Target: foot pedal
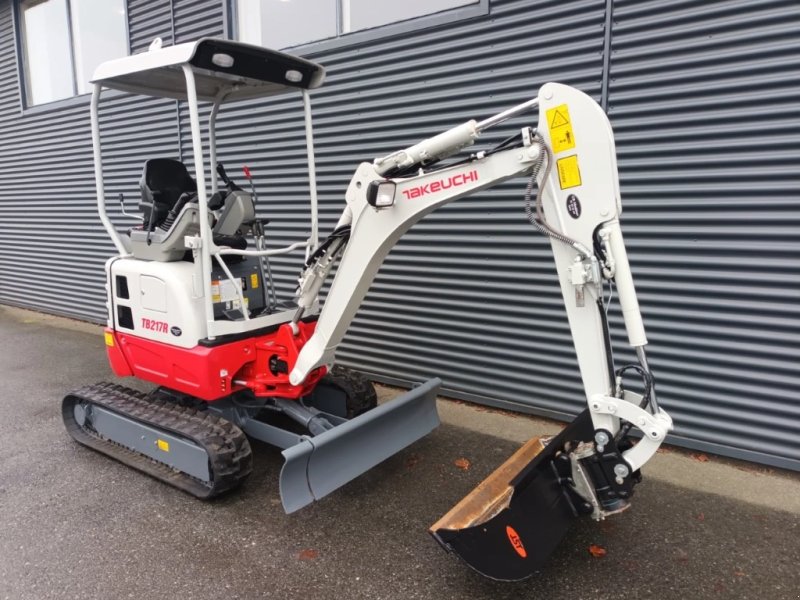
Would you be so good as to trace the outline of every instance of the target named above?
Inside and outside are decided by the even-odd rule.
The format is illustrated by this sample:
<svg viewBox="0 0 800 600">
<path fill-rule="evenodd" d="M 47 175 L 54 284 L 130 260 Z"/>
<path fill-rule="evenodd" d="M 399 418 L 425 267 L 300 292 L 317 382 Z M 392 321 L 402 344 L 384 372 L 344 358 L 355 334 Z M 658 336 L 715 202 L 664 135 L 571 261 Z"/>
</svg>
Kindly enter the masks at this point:
<svg viewBox="0 0 800 600">
<path fill-rule="evenodd" d="M 593 427 L 589 413 L 586 409 L 567 427 L 545 446 L 539 437 L 529 441 L 430 528 L 430 532 L 445 549 L 456 554 L 472 568 L 483 575 L 495 580 L 514 581 L 527 578 L 541 568 L 567 532 L 577 515 L 551 462 L 568 441 L 590 441 L 593 435 Z"/>
</svg>

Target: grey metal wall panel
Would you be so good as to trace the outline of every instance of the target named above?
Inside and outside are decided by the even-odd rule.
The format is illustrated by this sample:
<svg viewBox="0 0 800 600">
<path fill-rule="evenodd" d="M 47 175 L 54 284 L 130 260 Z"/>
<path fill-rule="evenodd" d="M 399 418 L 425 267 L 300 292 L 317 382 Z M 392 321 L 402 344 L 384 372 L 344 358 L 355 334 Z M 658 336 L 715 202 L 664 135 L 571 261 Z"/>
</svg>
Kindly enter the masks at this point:
<svg viewBox="0 0 800 600">
<path fill-rule="evenodd" d="M 608 110 L 616 134 L 624 204 L 623 225 L 647 325 L 661 394 L 677 423 L 676 433 L 690 445 L 800 469 L 800 293 L 800 105 L 797 100 L 800 83 L 800 8 L 796 2 L 738 0 L 673 2 L 617 0 L 615 4 Z"/>
<path fill-rule="evenodd" d="M 4 0 L 0 4 L 0 127 L 2 135 L 0 146 L 0 302 L 35 308 L 59 314 L 94 320 L 104 320 L 105 306 L 103 264 L 114 249 L 97 217 L 89 117 L 89 95 L 24 110 L 21 105 L 11 2 Z M 109 99 L 101 109 L 101 119 L 110 126 L 104 139 L 106 185 L 112 218 L 122 225 L 136 223 L 121 216 L 116 197 L 123 191 L 131 210 L 138 197 L 137 183 L 142 162 L 154 152 L 174 156 L 178 154 L 176 106 L 173 101 L 143 101 L 126 95 L 108 93 Z M 155 36 L 164 34 L 161 13 L 158 19 L 139 19 L 158 5 L 150 0 L 129 0 L 130 36 L 134 51 L 141 50 Z"/>
<path fill-rule="evenodd" d="M 174 15 L 175 36 L 178 43 L 197 39 L 205 36 L 222 37 L 224 32 L 223 23 L 223 8 L 225 3 L 221 0 L 172 0 Z"/>
<path fill-rule="evenodd" d="M 606 67 L 609 110 L 617 136 L 625 210 L 623 218 L 662 399 L 678 421 L 675 442 L 800 470 L 796 366 L 800 357 L 798 143 L 798 11 L 794 2 L 672 2 L 615 0 L 610 55 L 606 54 L 606 0 L 492 0 L 490 14 L 426 28 L 413 21 L 388 37 L 302 49 L 328 67 L 327 85 L 313 94 L 323 234 L 331 229 L 343 204 L 343 192 L 356 165 L 473 117 L 482 118 L 534 95 L 540 84 L 552 79 L 575 85 L 600 100 Z M 521 179 L 445 207 L 416 226 L 389 256 L 339 353 L 340 360 L 392 382 L 410 382 L 436 375 L 444 378 L 448 395 L 560 417 L 576 413 L 584 404 L 571 341 L 548 243 L 525 224 Z M 9 1 L 0 0 L 0 122 L 4 127 L 0 173 L 0 300 L 91 319 L 103 319 L 102 261 L 112 250 L 95 216 L 86 99 L 53 110 L 20 112 Z M 228 106 L 220 115 L 219 154 L 236 177 L 245 163 L 254 171 L 274 247 L 308 236 L 304 140 L 299 96 Z M 187 108 L 170 101 L 148 102 L 121 95 L 105 106 L 104 117 L 123 127 L 107 140 L 110 197 L 123 190 L 133 202 L 141 163 L 149 156 L 191 156 Z M 129 0 L 131 47 L 143 51 L 154 37 L 179 42 L 225 32 L 222 0 Z M 272 261 L 282 295 L 291 294 L 302 256 L 297 254 Z M 620 346 L 625 342 L 621 320 L 612 310 L 613 337 Z M 484 141 L 489 145 L 525 122 L 520 118 Z M 46 287 L 31 277 L 31 269 L 49 275 Z"/>
<path fill-rule="evenodd" d="M 165 45 L 174 44 L 174 33 L 172 9 L 172 0 L 128 0 L 128 13 L 130 45 L 132 54 L 146 51 L 154 38 L 160 37 Z"/>
</svg>

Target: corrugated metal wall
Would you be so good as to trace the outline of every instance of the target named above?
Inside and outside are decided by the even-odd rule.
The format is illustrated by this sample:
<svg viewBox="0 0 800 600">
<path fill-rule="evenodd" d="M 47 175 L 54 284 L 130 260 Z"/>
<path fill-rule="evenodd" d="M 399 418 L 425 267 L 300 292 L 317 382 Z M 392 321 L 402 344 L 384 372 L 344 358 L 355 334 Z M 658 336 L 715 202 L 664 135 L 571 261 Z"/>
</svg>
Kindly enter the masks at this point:
<svg viewBox="0 0 800 600">
<path fill-rule="evenodd" d="M 616 134 L 624 207 L 623 224 L 650 339 L 661 395 L 678 423 L 676 433 L 691 445 L 710 447 L 718 452 L 800 468 L 800 149 L 800 44 L 800 5 L 796 1 L 750 0 L 660 2 L 656 0 L 615 0 L 608 110 Z"/>
<path fill-rule="evenodd" d="M 0 301 L 91 320 L 103 320 L 105 308 L 103 263 L 115 251 L 97 216 L 89 111 L 89 96 L 82 96 L 49 107 L 45 105 L 22 111 L 11 2 L 0 1 L 0 192 Z M 136 98 L 126 95 L 109 93 L 101 113 L 108 128 L 104 140 L 106 186 L 109 199 L 123 192 L 128 201 L 128 211 L 134 210 L 138 194 L 138 181 L 143 161 L 153 153 L 178 155 L 176 102 Z M 169 29 L 164 36 L 163 23 L 169 23 L 169 1 L 129 0 L 131 49 L 136 52 L 145 49 L 155 34 L 170 42 Z M 136 223 L 121 216 L 117 202 L 112 202 L 108 211 L 119 225 Z"/>
<path fill-rule="evenodd" d="M 492 1 L 489 15 L 309 54 L 329 68 L 326 86 L 313 94 L 323 232 L 331 230 L 354 166 L 473 117 L 482 118 L 534 95 L 542 82 L 556 80 L 571 84 L 607 103 L 617 136 L 625 209 L 623 221 L 649 336 L 662 402 L 676 417 L 676 442 L 800 470 L 800 406 L 793 400 L 800 354 L 800 200 L 797 195 L 799 124 L 797 103 L 799 51 L 792 35 L 800 23 L 794 2 L 614 2 L 612 35 L 606 36 L 606 0 Z M 527 226 L 522 210 L 523 181 L 515 181 L 441 209 L 416 226 L 389 256 L 341 349 L 339 359 L 391 381 L 404 382 L 440 375 L 450 395 L 561 417 L 578 411 L 584 402 L 548 243 Z M 13 141 L 0 146 L 0 158 L 25 163 L 31 188 L 18 189 L 19 173 L 0 165 L 0 300 L 86 318 L 103 318 L 102 260 L 111 250 L 94 213 L 87 101 L 53 111 L 20 113 L 9 2 L 0 0 L 0 120 Z M 220 156 L 234 173 L 242 162 L 253 168 L 275 246 L 307 236 L 304 143 L 299 96 L 226 107 L 220 116 Z M 109 194 L 124 191 L 133 205 L 141 162 L 150 155 L 181 156 L 192 162 L 187 110 L 173 101 L 145 102 L 120 95 L 101 111 L 114 135 L 107 138 Z M 131 46 L 138 52 L 156 35 L 178 42 L 225 32 L 221 0 L 129 0 Z M 291 293 L 300 255 L 274 261 L 281 293 Z M 56 275 L 56 286 L 43 290 L 29 273 L 30 266 Z M 620 318 L 612 314 L 615 341 L 625 343 Z M 523 122 L 518 120 L 485 141 L 489 144 Z M 32 260 L 34 248 L 45 254 Z"/>
</svg>

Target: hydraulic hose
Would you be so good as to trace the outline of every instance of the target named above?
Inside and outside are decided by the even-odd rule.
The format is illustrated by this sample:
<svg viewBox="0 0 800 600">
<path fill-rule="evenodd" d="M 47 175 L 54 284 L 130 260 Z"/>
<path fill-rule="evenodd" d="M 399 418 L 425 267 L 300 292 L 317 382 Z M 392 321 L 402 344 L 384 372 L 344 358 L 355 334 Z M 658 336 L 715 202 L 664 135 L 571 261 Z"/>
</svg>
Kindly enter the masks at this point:
<svg viewBox="0 0 800 600">
<path fill-rule="evenodd" d="M 552 153 L 538 134 L 536 140 L 542 150 L 539 157 L 533 167 L 533 171 L 525 191 L 525 214 L 529 221 L 543 234 L 570 246 L 575 249 L 586 258 L 592 258 L 592 252 L 582 244 L 550 226 L 547 222 L 543 211 L 542 202 L 543 191 L 548 181 L 552 167 Z M 545 169 L 542 184 L 538 188 L 535 203 L 536 213 L 534 217 L 531 203 L 533 188 L 536 183 L 536 177 L 542 167 L 545 162 Z"/>
</svg>

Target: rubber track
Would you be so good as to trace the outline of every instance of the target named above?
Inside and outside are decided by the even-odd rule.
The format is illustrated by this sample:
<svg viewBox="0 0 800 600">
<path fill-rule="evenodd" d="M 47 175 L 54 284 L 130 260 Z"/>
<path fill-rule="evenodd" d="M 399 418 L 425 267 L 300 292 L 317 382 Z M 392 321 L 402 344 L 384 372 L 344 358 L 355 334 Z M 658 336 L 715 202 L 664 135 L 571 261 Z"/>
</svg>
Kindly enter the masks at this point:
<svg viewBox="0 0 800 600">
<path fill-rule="evenodd" d="M 237 487 L 252 471 L 252 453 L 247 437 L 236 425 L 215 415 L 189 407 L 183 406 L 112 383 L 99 383 L 79 389 L 67 395 L 62 402 L 62 415 L 67 430 L 76 441 L 166 483 L 202 499 L 209 499 Z M 154 428 L 163 430 L 188 440 L 203 448 L 209 456 L 211 481 L 204 481 L 178 471 L 167 465 L 101 436 L 91 429 L 79 426 L 74 416 L 74 406 L 79 402 L 94 404 Z"/>
<path fill-rule="evenodd" d="M 377 406 L 377 394 L 372 383 L 361 373 L 339 365 L 334 365 L 331 371 L 323 377 L 323 381 L 338 388 L 347 395 L 347 418 L 351 419 Z"/>
</svg>

